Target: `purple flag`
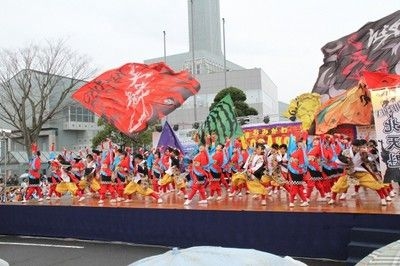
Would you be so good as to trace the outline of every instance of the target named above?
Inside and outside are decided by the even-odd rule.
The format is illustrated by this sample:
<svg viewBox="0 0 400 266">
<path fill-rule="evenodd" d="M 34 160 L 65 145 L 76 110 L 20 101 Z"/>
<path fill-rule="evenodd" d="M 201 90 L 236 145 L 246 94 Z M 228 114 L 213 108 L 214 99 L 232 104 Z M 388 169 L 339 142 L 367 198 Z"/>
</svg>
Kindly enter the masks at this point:
<svg viewBox="0 0 400 266">
<path fill-rule="evenodd" d="M 157 148 L 162 147 L 172 147 L 177 149 L 181 151 L 181 153 L 184 153 L 184 150 L 182 145 L 178 138 L 167 121 L 166 121 L 163 127 L 160 138 L 158 143 Z"/>
</svg>

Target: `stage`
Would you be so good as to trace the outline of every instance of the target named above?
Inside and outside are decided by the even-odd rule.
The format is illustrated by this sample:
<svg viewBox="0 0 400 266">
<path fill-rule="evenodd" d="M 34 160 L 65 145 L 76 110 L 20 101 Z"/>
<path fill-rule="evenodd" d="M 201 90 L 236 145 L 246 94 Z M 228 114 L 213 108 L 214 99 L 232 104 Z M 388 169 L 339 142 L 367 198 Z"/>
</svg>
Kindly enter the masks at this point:
<svg viewBox="0 0 400 266">
<path fill-rule="evenodd" d="M 225 197 L 220 201 L 211 201 L 206 205 L 198 205 L 196 197 L 189 206 L 183 206 L 184 199 L 173 192 L 162 195 L 164 203 L 160 204 L 140 197 L 134 198 L 133 202 L 110 203 L 106 200 L 103 206 L 98 206 L 96 198 L 88 198 L 81 202 L 68 196 L 61 199 L 40 202 L 32 201 L 28 203 L 9 203 L 0 205 L 0 234 L 41 236 L 127 242 L 132 243 L 168 246 L 187 247 L 201 245 L 252 248 L 278 254 L 298 257 L 325 258 L 344 260 L 348 257 L 347 246 L 350 241 L 350 232 L 353 227 L 392 230 L 399 230 L 400 204 L 397 196 L 386 206 L 381 206 L 377 194 L 373 191 L 362 190 L 356 198 L 348 196 L 346 201 L 341 201 L 332 206 L 324 202 L 317 202 L 314 194 L 308 207 L 300 207 L 288 208 L 287 195 L 283 191 L 267 198 L 267 206 L 261 206 L 260 200 L 248 195 L 233 198 Z"/>
</svg>

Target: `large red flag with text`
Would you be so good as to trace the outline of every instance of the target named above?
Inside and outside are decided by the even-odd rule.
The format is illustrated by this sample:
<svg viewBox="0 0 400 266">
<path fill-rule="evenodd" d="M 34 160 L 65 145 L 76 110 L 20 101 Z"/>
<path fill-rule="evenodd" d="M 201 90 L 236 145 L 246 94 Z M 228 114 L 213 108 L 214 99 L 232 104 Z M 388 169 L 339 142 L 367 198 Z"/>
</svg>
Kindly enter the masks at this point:
<svg viewBox="0 0 400 266">
<path fill-rule="evenodd" d="M 84 107 L 105 119 L 119 130 L 129 136 L 135 133 L 145 130 L 149 122 L 164 117 L 183 104 L 186 99 L 196 94 L 200 88 L 199 82 L 190 75 L 187 71 L 175 72 L 164 63 L 162 62 L 149 65 L 136 63 L 128 63 L 119 68 L 110 70 L 100 75 L 77 90 L 71 97 L 81 103 Z"/>
</svg>

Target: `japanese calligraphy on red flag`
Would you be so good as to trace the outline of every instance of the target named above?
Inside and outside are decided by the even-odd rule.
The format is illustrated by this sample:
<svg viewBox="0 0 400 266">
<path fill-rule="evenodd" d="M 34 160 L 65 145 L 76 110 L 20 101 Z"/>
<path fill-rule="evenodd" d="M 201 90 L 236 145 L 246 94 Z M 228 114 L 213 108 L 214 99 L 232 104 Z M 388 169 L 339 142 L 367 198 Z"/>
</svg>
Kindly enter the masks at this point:
<svg viewBox="0 0 400 266">
<path fill-rule="evenodd" d="M 190 75 L 187 71 L 175 72 L 165 64 L 161 62 L 149 65 L 136 63 L 128 63 L 119 68 L 110 70 L 100 75 L 77 90 L 71 97 L 78 101 L 86 108 L 104 118 L 119 130 L 129 136 L 135 133 L 145 130 L 149 122 L 164 117 L 183 104 L 186 99 L 196 94 L 200 88 L 199 82 Z"/>
</svg>

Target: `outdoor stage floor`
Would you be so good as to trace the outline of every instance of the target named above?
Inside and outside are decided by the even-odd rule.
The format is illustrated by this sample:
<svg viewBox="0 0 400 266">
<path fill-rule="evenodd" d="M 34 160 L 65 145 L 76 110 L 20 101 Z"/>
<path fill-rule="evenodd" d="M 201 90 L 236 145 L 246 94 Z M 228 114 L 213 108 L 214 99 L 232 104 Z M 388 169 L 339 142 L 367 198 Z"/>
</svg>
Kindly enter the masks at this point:
<svg viewBox="0 0 400 266">
<path fill-rule="evenodd" d="M 184 201 L 183 196 L 179 196 L 174 192 L 170 192 L 162 195 L 164 203 L 158 204 L 150 198 L 138 196 L 134 197 L 132 202 L 127 203 L 123 202 L 111 203 L 106 199 L 102 205 L 98 205 L 98 199 L 96 196 L 87 198 L 79 203 L 77 198 L 74 199 L 67 195 L 59 199 L 44 200 L 43 202 L 39 202 L 32 200 L 27 203 L 16 202 L 6 203 L 8 205 L 51 206 L 74 206 L 81 207 L 134 208 L 166 209 L 185 210 L 230 211 L 249 211 L 286 212 L 321 213 L 342 213 L 365 214 L 391 214 L 395 215 L 400 214 L 400 205 L 399 196 L 394 197 L 391 203 L 389 201 L 387 206 L 381 206 L 378 195 L 373 190 L 364 190 L 361 188 L 359 194 L 354 197 L 350 196 L 353 190 L 349 190 L 346 200 L 337 200 L 336 204 L 330 205 L 326 202 L 316 202 L 317 193 L 313 192 L 309 207 L 299 207 L 300 202 L 296 202 L 295 208 L 290 208 L 288 205 L 287 193 L 282 190 L 276 194 L 267 197 L 267 205 L 262 207 L 260 199 L 253 199 L 252 195 L 244 195 L 242 198 L 237 196 L 230 198 L 223 191 L 223 199 L 219 201 L 213 200 L 208 202 L 208 204 L 198 204 L 198 200 L 197 195 L 193 200 L 189 206 L 183 206 Z"/>
</svg>

